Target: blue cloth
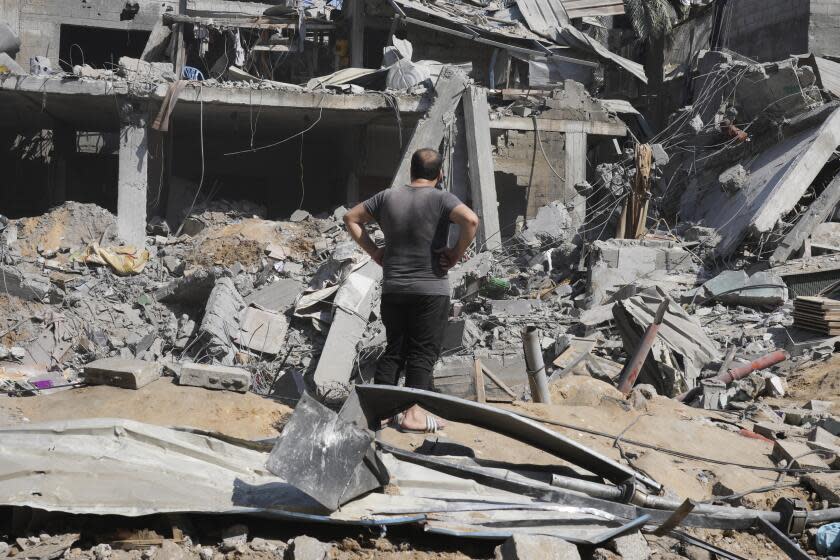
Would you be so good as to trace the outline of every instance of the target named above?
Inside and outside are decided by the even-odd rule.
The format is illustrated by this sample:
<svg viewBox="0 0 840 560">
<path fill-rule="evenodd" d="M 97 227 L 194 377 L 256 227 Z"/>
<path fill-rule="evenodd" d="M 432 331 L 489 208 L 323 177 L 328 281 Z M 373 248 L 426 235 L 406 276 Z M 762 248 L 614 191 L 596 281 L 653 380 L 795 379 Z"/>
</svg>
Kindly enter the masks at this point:
<svg viewBox="0 0 840 560">
<path fill-rule="evenodd" d="M 840 523 L 830 523 L 819 528 L 816 537 L 816 550 L 821 555 L 825 555 L 840 552 Z"/>
</svg>

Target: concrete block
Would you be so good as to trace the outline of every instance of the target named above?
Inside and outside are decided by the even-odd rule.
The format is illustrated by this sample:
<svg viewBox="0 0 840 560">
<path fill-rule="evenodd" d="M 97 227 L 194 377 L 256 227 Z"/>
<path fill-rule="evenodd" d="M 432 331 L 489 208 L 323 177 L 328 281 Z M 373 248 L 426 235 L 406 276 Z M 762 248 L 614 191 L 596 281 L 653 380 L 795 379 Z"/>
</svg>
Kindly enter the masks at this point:
<svg viewBox="0 0 840 560">
<path fill-rule="evenodd" d="M 83 370 L 85 381 L 90 385 L 108 385 L 128 389 L 139 389 L 159 378 L 161 374 L 161 367 L 159 363 L 114 357 L 94 361 L 86 365 Z"/>
<path fill-rule="evenodd" d="M 551 560 L 580 560 L 581 556 L 576 546 L 558 537 L 535 535 L 526 535 L 516 534 L 495 549 L 495 560 L 532 560 L 536 559 Z"/>
<path fill-rule="evenodd" d="M 813 451 L 809 446 L 802 442 L 786 440 L 781 441 L 777 440 L 772 451 L 772 456 L 775 461 L 783 463 L 787 466 L 790 463 L 793 468 L 813 468 L 828 469 L 828 465 L 815 454 L 808 454 Z"/>
<path fill-rule="evenodd" d="M 817 400 L 810 400 L 802 407 L 808 410 L 812 410 L 816 412 L 828 412 L 830 413 L 833 406 L 833 402 L 829 401 Z"/>
<path fill-rule="evenodd" d="M 787 389 L 787 385 L 785 380 L 778 376 L 773 375 L 765 379 L 765 394 L 770 397 L 777 398 L 781 398 L 785 396 Z"/>
<path fill-rule="evenodd" d="M 217 365 L 186 363 L 182 365 L 179 380 L 179 385 L 195 386 L 209 389 L 226 390 L 244 393 L 248 391 L 251 381 L 251 372 L 240 368 Z"/>
<path fill-rule="evenodd" d="M 818 423 L 819 426 L 833 435 L 840 436 L 840 421 L 834 416 L 822 419 Z"/>
<path fill-rule="evenodd" d="M 812 473 L 804 476 L 803 481 L 824 500 L 826 500 L 831 504 L 840 504 L 840 473 L 830 473 L 824 474 Z"/>
<path fill-rule="evenodd" d="M 331 545 L 321 542 L 314 538 L 305 535 L 293 539 L 290 550 L 291 560 L 325 560 L 328 556 L 331 549 Z"/>
<path fill-rule="evenodd" d="M 651 550 L 646 540 L 640 532 L 630 534 L 615 539 L 610 543 L 609 547 L 621 556 L 622 560 L 648 560 L 651 556 Z"/>
<path fill-rule="evenodd" d="M 707 410 L 725 410 L 728 401 L 727 388 L 726 384 L 721 381 L 714 379 L 706 379 L 701 382 L 703 390 L 703 408 Z"/>
</svg>

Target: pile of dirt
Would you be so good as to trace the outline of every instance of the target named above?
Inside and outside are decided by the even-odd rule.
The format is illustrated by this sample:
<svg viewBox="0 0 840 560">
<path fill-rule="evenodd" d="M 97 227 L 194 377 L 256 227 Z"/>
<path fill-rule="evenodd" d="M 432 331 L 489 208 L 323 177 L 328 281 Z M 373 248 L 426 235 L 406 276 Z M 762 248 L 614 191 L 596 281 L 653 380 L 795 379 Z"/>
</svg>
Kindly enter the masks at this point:
<svg viewBox="0 0 840 560">
<path fill-rule="evenodd" d="M 40 254 L 64 253 L 81 248 L 95 241 L 103 246 L 114 244 L 117 240 L 116 219 L 109 211 L 95 204 L 88 204 L 69 201 L 39 216 L 22 218 L 14 222 L 17 227 L 17 246 L 22 257 L 29 258 L 36 257 Z"/>
</svg>

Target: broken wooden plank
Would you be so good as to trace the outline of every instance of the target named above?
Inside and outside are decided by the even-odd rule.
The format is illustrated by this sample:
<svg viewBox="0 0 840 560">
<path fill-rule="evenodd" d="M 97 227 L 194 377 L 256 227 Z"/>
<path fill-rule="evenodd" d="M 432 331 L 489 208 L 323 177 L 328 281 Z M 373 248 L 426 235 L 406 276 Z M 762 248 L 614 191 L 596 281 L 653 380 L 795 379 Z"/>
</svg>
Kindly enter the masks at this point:
<svg viewBox="0 0 840 560">
<path fill-rule="evenodd" d="M 469 86 L 464 97 L 464 112 L 468 152 L 469 170 L 473 209 L 481 218 L 476 238 L 477 245 L 484 250 L 494 250 L 501 247 L 501 239 L 498 208 L 489 123 L 489 106 L 487 102 L 487 90 L 476 86 Z"/>
<path fill-rule="evenodd" d="M 770 258 L 770 264 L 784 263 L 793 253 L 801 248 L 816 226 L 826 220 L 840 202 L 840 174 L 838 174 L 823 191 L 820 195 L 810 206 L 807 211 L 779 244 Z"/>
<path fill-rule="evenodd" d="M 487 403 L 486 395 L 483 372 L 481 363 L 480 359 L 475 359 L 475 374 L 476 401 L 480 403 Z"/>
<path fill-rule="evenodd" d="M 410 162 L 415 151 L 425 148 L 439 149 L 444 137 L 445 132 L 454 117 L 454 113 L 466 88 L 469 79 L 463 71 L 455 67 L 446 66 L 441 72 L 435 88 L 436 95 L 431 107 L 425 116 L 417 125 L 411 138 L 406 147 L 401 161 L 392 183 L 391 187 L 410 184 Z"/>
</svg>

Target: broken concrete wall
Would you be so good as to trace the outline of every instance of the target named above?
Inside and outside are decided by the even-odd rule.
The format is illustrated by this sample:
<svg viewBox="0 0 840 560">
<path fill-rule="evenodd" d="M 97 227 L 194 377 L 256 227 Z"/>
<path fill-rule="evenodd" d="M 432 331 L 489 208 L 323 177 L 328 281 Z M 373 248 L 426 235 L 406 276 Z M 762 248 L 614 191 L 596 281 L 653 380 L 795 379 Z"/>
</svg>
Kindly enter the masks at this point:
<svg viewBox="0 0 840 560">
<path fill-rule="evenodd" d="M 666 290 L 673 291 L 686 290 L 693 287 L 697 276 L 698 266 L 694 261 L 691 254 L 674 242 L 646 240 L 642 241 L 613 239 L 608 241 L 596 241 L 593 245 L 589 274 L 588 293 L 590 306 L 599 306 L 634 294 L 627 289 L 636 290 L 656 286 L 667 286 Z"/>
<path fill-rule="evenodd" d="M 810 6 L 814 2 L 807 0 L 739 0 L 728 3 L 725 18 L 722 23 L 727 31 L 723 37 L 723 46 L 759 62 L 765 62 L 782 59 L 794 54 L 809 52 L 809 34 Z"/>
<path fill-rule="evenodd" d="M 495 130 L 492 135 L 497 195 L 499 201 L 500 227 L 507 237 L 514 233 L 512 225 L 525 216 L 531 218 L 535 216 L 538 209 L 556 200 L 564 198 L 565 188 L 564 182 L 553 173 L 551 166 L 560 176 L 565 177 L 565 134 L 557 132 L 540 132 L 541 147 L 533 132 L 510 130 Z M 551 162 L 542 154 L 543 149 Z"/>
<path fill-rule="evenodd" d="M 24 68 L 28 68 L 30 58 L 36 56 L 46 56 L 50 58 L 54 68 L 58 68 L 62 26 L 73 26 L 130 31 L 150 31 L 163 12 L 177 13 L 179 9 L 179 0 L 134 0 L 133 4 L 138 4 L 139 10 L 129 18 L 130 13 L 124 13 L 127 7 L 125 2 L 114 2 L 110 0 L 43 0 L 38 2 L 19 2 L 19 16 L 20 36 L 22 44 L 16 59 Z M 144 45 L 140 45 L 141 52 Z"/>
</svg>

